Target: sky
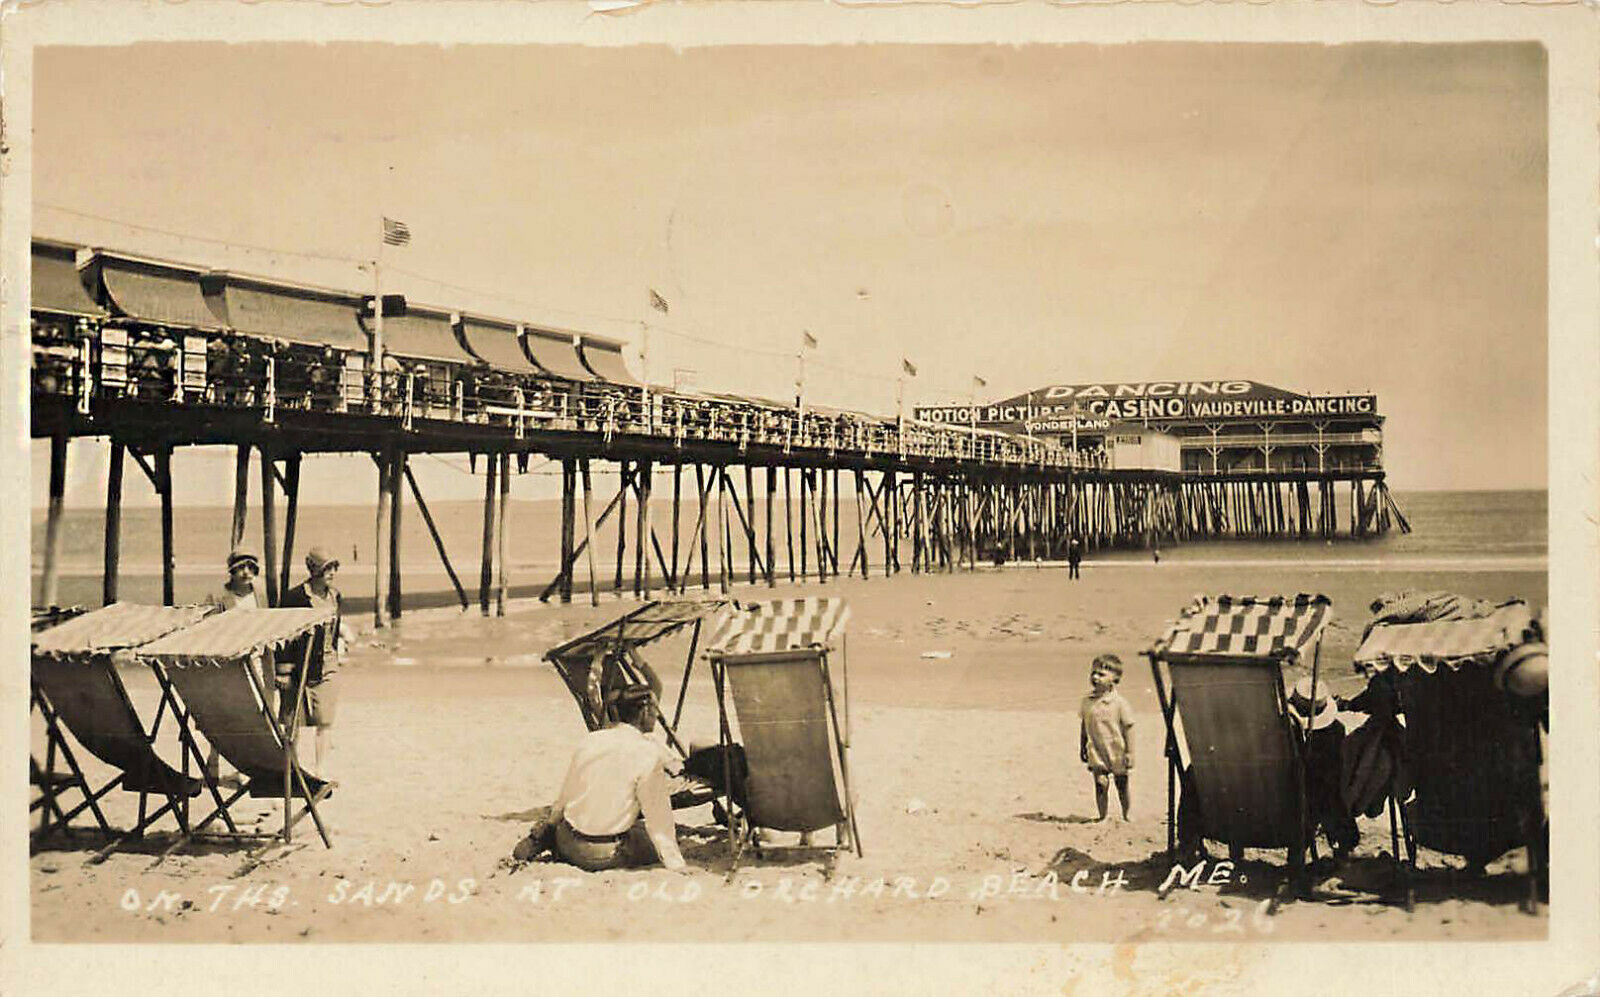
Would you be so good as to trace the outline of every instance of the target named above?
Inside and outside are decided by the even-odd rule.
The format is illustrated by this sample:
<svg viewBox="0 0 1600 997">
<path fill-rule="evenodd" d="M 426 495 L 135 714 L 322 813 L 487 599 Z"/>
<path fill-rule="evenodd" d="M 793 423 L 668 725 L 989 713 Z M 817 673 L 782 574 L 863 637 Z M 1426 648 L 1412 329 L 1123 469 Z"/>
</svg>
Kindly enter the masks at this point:
<svg viewBox="0 0 1600 997">
<path fill-rule="evenodd" d="M 1385 458 L 1395 489 L 1545 487 L 1547 456 L 1546 71 L 1537 44 L 1260 44 L 735 46 L 710 48 L 541 46 L 234 45 L 199 43 L 35 51 L 35 234 L 338 287 L 367 289 L 383 214 L 408 223 L 413 244 L 383 251 L 384 288 L 414 300 L 623 337 L 652 380 L 780 398 L 793 396 L 802 329 L 819 341 L 806 358 L 806 399 L 893 414 L 902 356 L 919 369 L 903 386 L 906 406 L 967 400 L 979 375 L 995 401 L 1056 382 L 1248 379 L 1306 393 L 1377 392 L 1386 419 Z M 374 482 L 323 459 L 303 484 L 302 501 L 370 501 Z M 227 502 L 232 466 L 217 453 L 179 456 L 196 470 L 188 500 Z M 75 444 L 68 504 L 98 504 L 104 456 Z M 478 493 L 460 458 L 420 462 L 418 474 L 449 498 Z M 42 447 L 34 445 L 34 503 L 44 499 Z M 649 308 L 652 288 L 670 303 L 666 316 Z"/>
</svg>

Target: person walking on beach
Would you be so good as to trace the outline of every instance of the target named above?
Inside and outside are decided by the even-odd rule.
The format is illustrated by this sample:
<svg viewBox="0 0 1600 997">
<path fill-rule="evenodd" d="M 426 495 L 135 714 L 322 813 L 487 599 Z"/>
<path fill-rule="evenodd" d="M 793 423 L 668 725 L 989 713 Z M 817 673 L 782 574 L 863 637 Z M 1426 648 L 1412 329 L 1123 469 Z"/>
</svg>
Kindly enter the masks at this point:
<svg viewBox="0 0 1600 997">
<path fill-rule="evenodd" d="M 1083 554 L 1083 541 L 1075 531 L 1070 537 L 1067 554 L 1069 569 L 1069 580 L 1080 578 L 1080 565 Z"/>
<path fill-rule="evenodd" d="M 588 871 L 649 865 L 658 861 L 669 871 L 687 868 L 677 842 L 663 755 L 648 735 L 657 723 L 656 705 L 649 685 L 637 684 L 623 689 L 616 702 L 618 720 L 584 736 L 572 758 L 560 792 L 549 813 L 554 825 L 552 848 L 561 859 Z"/>
<path fill-rule="evenodd" d="M 261 606 L 253 583 L 260 571 L 260 562 L 255 553 L 248 548 L 240 546 L 231 551 L 226 561 L 228 577 L 221 589 L 209 595 L 205 604 L 213 608 L 214 612 L 225 612 L 237 609 L 255 609 Z M 220 780 L 221 759 L 217 749 L 213 744 L 208 750 L 206 768 L 213 781 Z M 251 659 L 258 676 L 263 677 L 260 659 Z M 241 778 L 230 774 L 230 780 L 236 782 Z"/>
<path fill-rule="evenodd" d="M 1102 822 L 1107 816 L 1110 784 L 1115 781 L 1124 821 L 1130 817 L 1129 774 L 1134 764 L 1134 752 L 1130 733 L 1134 723 L 1134 716 L 1130 706 L 1116 689 L 1123 676 L 1123 665 L 1115 654 L 1104 654 L 1095 658 L 1091 666 L 1090 678 L 1092 690 L 1080 705 L 1080 758 L 1087 766 L 1094 780 L 1098 817 Z"/>
<path fill-rule="evenodd" d="M 288 725 L 293 721 L 295 702 L 294 691 L 303 684 L 306 698 L 300 722 L 316 729 L 314 774 L 327 780 L 332 748 L 332 733 L 337 705 L 337 672 L 351 637 L 342 617 L 342 595 L 332 583 L 341 563 L 323 547 L 313 547 L 305 556 L 308 579 L 286 592 L 281 601 L 282 608 L 333 608 L 335 615 L 332 627 L 292 642 L 278 652 L 275 669 L 277 687 L 280 694 L 279 718 L 281 724 Z"/>
</svg>

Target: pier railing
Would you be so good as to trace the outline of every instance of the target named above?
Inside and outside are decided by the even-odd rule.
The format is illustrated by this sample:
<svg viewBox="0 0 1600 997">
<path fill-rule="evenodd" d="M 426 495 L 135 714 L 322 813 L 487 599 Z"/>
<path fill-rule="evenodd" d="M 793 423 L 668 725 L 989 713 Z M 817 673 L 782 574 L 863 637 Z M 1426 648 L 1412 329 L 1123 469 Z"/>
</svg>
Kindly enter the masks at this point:
<svg viewBox="0 0 1600 997">
<path fill-rule="evenodd" d="M 1018 467 L 1090 468 L 1094 460 L 1047 441 L 965 428 L 940 426 L 832 409 L 771 405 L 734 398 L 512 374 L 484 364 L 470 366 L 386 356 L 383 370 L 369 371 L 366 356 L 346 351 L 267 343 L 238 335 L 203 335 L 179 330 L 87 321 L 69 323 L 34 321 L 32 391 L 36 398 L 70 399 L 79 413 L 88 418 L 101 402 L 128 401 L 179 407 L 207 407 L 253 411 L 270 424 L 293 412 L 390 420 L 403 432 L 424 433 L 431 423 L 499 428 L 515 439 L 550 431 L 597 434 L 608 442 L 618 436 L 654 438 L 680 447 L 705 442 L 813 453 L 934 459 Z"/>
</svg>

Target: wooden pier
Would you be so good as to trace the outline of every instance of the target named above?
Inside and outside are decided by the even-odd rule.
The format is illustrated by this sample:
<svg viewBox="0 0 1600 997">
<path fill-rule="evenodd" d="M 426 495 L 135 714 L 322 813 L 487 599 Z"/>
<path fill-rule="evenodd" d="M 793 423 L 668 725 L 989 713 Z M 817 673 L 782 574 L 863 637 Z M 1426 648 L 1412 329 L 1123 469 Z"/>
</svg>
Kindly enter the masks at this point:
<svg viewBox="0 0 1600 997">
<path fill-rule="evenodd" d="M 129 458 L 161 497 L 164 601 L 173 602 L 172 457 L 178 448 L 220 444 L 236 448 L 232 543 L 243 541 L 255 456 L 265 596 L 271 605 L 290 586 L 303 454 L 368 453 L 377 467 L 375 621 L 379 627 L 402 614 L 401 550 L 408 493 L 464 609 L 472 602 L 410 468 L 415 454 L 468 454 L 485 481 L 477 598 L 480 613 L 504 613 L 515 544 L 559 547 L 559 570 L 542 594 L 566 602 L 581 588 L 596 602 L 604 589 L 638 595 L 860 575 L 959 570 L 997 561 L 1062 558 L 1074 533 L 1091 549 L 1147 547 L 1207 539 L 1362 538 L 1409 527 L 1387 491 L 1381 466 L 1241 473 L 1112 469 L 1095 466 L 1073 450 L 1025 437 L 745 398 L 664 391 L 635 381 L 622 363 L 620 342 L 422 307 L 388 321 L 382 342 L 363 316 L 373 304 L 356 296 L 36 241 L 34 256 L 32 434 L 51 441 L 50 487 L 40 604 L 56 603 L 62 504 L 71 439 L 110 438 L 104 540 L 104 602 L 117 600 L 123 478 Z M 560 463 L 561 511 L 559 537 L 510 536 L 511 481 L 536 454 Z M 594 482 L 603 471 L 616 474 L 616 492 L 597 495 Z M 597 551 L 600 528 L 615 523 L 615 548 Z M 654 494 L 670 473 L 670 503 Z"/>
</svg>

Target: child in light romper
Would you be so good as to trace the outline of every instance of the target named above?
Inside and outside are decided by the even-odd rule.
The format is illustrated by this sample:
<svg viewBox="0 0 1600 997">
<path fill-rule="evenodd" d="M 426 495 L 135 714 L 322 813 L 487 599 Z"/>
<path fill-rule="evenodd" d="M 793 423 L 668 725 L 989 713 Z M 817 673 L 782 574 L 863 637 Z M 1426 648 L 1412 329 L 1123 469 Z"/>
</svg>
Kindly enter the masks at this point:
<svg viewBox="0 0 1600 997">
<path fill-rule="evenodd" d="M 1093 659 L 1090 676 L 1093 692 L 1083 699 L 1080 709 L 1080 757 L 1094 777 L 1098 819 L 1103 821 L 1107 817 L 1109 784 L 1115 782 L 1121 805 L 1123 821 L 1129 820 L 1129 772 L 1135 763 L 1130 733 L 1135 719 L 1130 706 L 1116 689 L 1122 677 L 1124 667 L 1117 655 L 1105 654 Z"/>
</svg>

